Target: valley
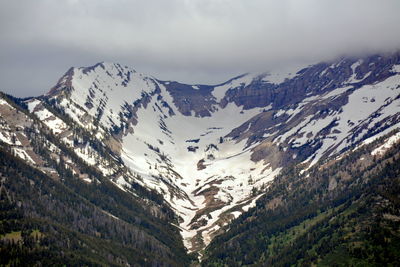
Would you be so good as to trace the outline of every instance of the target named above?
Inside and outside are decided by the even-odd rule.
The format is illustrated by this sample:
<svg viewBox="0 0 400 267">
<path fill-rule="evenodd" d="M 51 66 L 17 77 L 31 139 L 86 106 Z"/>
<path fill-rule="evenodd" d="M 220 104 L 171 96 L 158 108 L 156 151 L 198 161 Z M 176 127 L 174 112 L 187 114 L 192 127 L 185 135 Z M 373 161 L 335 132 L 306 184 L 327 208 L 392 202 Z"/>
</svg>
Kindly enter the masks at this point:
<svg viewBox="0 0 400 267">
<path fill-rule="evenodd" d="M 187 251 L 200 258 L 207 254 L 207 246 L 214 248 L 219 236 L 229 235 L 232 221 L 242 220 L 270 195 L 278 182 L 284 184 L 297 174 L 303 182 L 319 166 L 341 159 L 348 153 L 373 143 L 381 137 L 399 129 L 400 121 L 400 53 L 376 55 L 361 58 L 341 58 L 334 62 L 325 62 L 284 71 L 242 75 L 218 85 L 191 85 L 162 80 L 142 74 L 131 68 L 113 63 L 99 63 L 90 67 L 71 68 L 46 95 L 22 99 L 3 95 L 0 104 L 1 123 L 0 138 L 4 148 L 33 168 L 64 184 L 65 171 L 85 186 L 94 187 L 109 182 L 125 195 L 133 198 L 158 220 L 166 222 L 180 234 L 180 238 Z M 104 211 L 116 220 L 126 220 L 114 208 Z M 282 202 L 282 196 L 266 204 L 272 207 Z M 296 168 L 296 174 L 282 178 L 289 168 Z M 332 181 L 328 186 L 333 190 L 338 186 Z M 389 148 L 397 142 L 393 141 Z"/>
</svg>

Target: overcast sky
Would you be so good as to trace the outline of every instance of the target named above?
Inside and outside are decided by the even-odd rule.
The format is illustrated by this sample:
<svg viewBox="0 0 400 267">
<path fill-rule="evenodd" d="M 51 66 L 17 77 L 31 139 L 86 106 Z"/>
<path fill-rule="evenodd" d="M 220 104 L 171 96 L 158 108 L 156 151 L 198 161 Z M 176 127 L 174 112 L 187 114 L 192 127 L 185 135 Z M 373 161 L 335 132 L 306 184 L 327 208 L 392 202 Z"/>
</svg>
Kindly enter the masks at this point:
<svg viewBox="0 0 400 267">
<path fill-rule="evenodd" d="M 239 74 L 250 71 L 263 71 L 297 63 L 311 63 L 344 55 L 396 50 L 400 48 L 400 0 L 171 0 L 0 0 L 0 90 L 18 96 L 29 96 L 42 94 L 48 91 L 71 66 L 89 66 L 102 61 L 117 62 L 162 79 L 193 83 L 217 84 Z"/>
</svg>

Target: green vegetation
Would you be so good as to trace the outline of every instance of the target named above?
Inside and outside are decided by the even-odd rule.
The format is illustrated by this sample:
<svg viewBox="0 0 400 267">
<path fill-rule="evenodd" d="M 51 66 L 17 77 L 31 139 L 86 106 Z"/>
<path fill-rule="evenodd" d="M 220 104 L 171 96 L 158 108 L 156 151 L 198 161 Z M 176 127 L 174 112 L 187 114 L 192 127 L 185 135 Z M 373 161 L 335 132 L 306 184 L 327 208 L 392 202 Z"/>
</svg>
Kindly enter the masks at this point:
<svg viewBox="0 0 400 267">
<path fill-rule="evenodd" d="M 324 162 L 310 169 L 309 176 L 299 174 L 299 169 L 293 168 L 287 169 L 267 190 L 265 195 L 257 202 L 257 206 L 241 216 L 231 224 L 228 232 L 216 238 L 206 250 L 203 266 L 396 266 L 400 261 L 400 145 L 395 146 L 382 157 L 375 158 L 370 155 L 373 143 L 349 154 L 338 161 Z M 333 178 L 338 185 L 332 187 Z"/>
<path fill-rule="evenodd" d="M 29 139 L 31 148 L 45 162 L 44 166 L 56 171 L 58 177 L 51 177 L 13 156 L 9 147 L 0 143 L 0 266 L 46 266 L 53 265 L 82 266 L 187 266 L 195 262 L 195 256 L 187 254 L 177 228 L 172 223 L 177 224 L 177 217 L 159 194 L 133 182 L 130 193 L 120 189 L 94 167 L 89 166 L 68 147 L 52 134 L 50 130 L 25 110 L 24 103 L 18 99 L 6 98 L 13 106 L 34 120 L 33 126 L 24 128 L 24 133 Z M 400 261 L 400 145 L 395 146 L 382 157 L 372 157 L 370 152 L 382 139 L 345 155 L 342 159 L 322 162 L 302 174 L 299 167 L 289 167 L 267 188 L 255 207 L 230 224 L 228 232 L 214 239 L 205 252 L 202 266 L 396 266 Z M 46 108 L 55 114 L 71 127 L 74 145 L 78 147 L 90 146 L 119 174 L 125 171 L 120 159 L 89 132 L 75 123 L 52 103 L 45 103 Z M 88 184 L 78 178 L 79 172 L 86 174 L 93 182 Z M 59 149 L 59 159 L 51 155 L 50 144 Z M 67 166 L 66 161 L 74 163 L 75 170 Z M 157 147 L 149 147 L 155 151 Z"/>
<path fill-rule="evenodd" d="M 68 265 L 91 265 L 120 266 L 128 263 L 139 266 L 186 266 L 193 260 L 186 253 L 177 230 L 166 221 L 154 217 L 141 207 L 130 194 L 122 191 L 105 179 L 99 184 L 87 185 L 75 178 L 66 176 L 64 184 L 51 178 L 27 165 L 1 148 L 0 153 L 0 265 L 9 265 L 13 266 L 54 265 L 62 263 Z M 118 219 L 108 215 L 108 213 L 115 215 Z"/>
<path fill-rule="evenodd" d="M 129 264 L 135 266 L 188 266 L 194 258 L 186 253 L 179 231 L 176 227 L 177 219 L 174 213 L 157 192 L 149 190 L 134 182 L 130 191 L 123 191 L 110 181 L 110 177 L 104 177 L 96 167 L 89 166 L 64 144 L 40 121 L 26 110 L 26 105 L 17 99 L 2 95 L 17 111 L 25 114 L 30 120 L 22 130 L 29 140 L 30 148 L 45 162 L 37 169 L 14 157 L 9 146 L 0 142 L 0 265 L 24 265 L 28 266 L 39 265 L 90 265 L 119 266 Z M 68 124 L 73 134 L 75 145 L 80 146 L 90 145 L 112 169 L 117 170 L 116 175 L 121 175 L 126 171 L 121 164 L 120 159 L 90 133 L 75 123 L 59 110 L 45 103 L 46 107 Z M 57 175 L 48 176 L 40 170 L 43 167 L 54 170 Z M 78 177 L 82 174 L 94 181 L 88 184 Z M 57 147 L 57 158 L 50 147 Z"/>
</svg>

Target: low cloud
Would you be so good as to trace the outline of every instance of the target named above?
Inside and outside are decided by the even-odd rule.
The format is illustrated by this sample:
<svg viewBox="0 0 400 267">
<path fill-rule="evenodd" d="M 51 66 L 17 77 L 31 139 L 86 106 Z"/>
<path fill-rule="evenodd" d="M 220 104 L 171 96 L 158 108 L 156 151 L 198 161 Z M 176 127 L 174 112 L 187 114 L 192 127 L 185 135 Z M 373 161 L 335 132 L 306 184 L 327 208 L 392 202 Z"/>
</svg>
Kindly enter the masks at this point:
<svg viewBox="0 0 400 267">
<path fill-rule="evenodd" d="M 279 1 L 259 0 L 152 0 L 143 1 L 112 0 L 2 0 L 0 4 L 0 90 L 20 96 L 37 95 L 46 92 L 70 66 L 89 66 L 101 61 L 118 62 L 163 79 L 169 79 L 192 83 L 220 83 L 233 76 L 247 71 L 263 71 L 292 64 L 309 63 L 331 59 L 337 56 L 390 51 L 400 49 L 400 0 L 283 0 Z"/>
</svg>

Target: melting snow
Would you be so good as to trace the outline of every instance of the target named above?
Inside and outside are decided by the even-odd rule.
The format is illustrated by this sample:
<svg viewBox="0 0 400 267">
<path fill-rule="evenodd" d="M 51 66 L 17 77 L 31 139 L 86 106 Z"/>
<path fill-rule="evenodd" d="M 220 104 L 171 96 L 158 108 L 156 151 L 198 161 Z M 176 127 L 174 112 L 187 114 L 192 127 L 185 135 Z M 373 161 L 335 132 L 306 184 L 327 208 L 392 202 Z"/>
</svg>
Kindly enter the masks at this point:
<svg viewBox="0 0 400 267">
<path fill-rule="evenodd" d="M 352 135 L 353 130 L 360 125 L 366 124 L 370 127 L 374 126 L 374 122 L 378 122 L 386 117 L 391 116 L 399 112 L 400 99 L 396 99 L 400 92 L 397 86 L 400 75 L 395 75 L 376 85 L 367 85 L 353 92 L 349 97 L 348 103 L 342 108 L 342 113 L 335 115 L 338 125 L 333 128 L 331 133 L 327 138 L 323 139 L 322 147 L 318 150 L 312 161 L 311 165 L 315 164 L 324 154 L 329 149 L 334 147 L 337 152 L 349 145 L 351 141 L 346 138 Z M 374 112 L 377 116 L 372 116 L 372 119 L 369 119 Z M 358 138 L 361 139 L 364 135 L 359 135 Z"/>
<path fill-rule="evenodd" d="M 40 110 L 35 112 L 35 115 L 43 122 L 52 130 L 54 134 L 58 134 L 66 130 L 68 127 L 64 122 L 49 111 L 44 108 Z M 32 111 L 34 108 L 32 104 L 31 103 Z"/>
<path fill-rule="evenodd" d="M 262 171 L 266 165 L 262 162 L 255 163 L 250 160 L 251 148 L 246 148 L 246 139 L 237 144 L 236 141 L 222 139 L 233 129 L 260 113 L 260 109 L 244 110 L 232 103 L 215 112 L 212 117 L 201 117 L 184 116 L 177 112 L 175 116 L 163 116 L 169 112 L 163 106 L 159 112 L 153 112 L 153 108 L 139 109 L 137 113 L 138 123 L 134 128 L 134 133 L 124 137 L 122 157 L 125 163 L 142 177 L 144 182 L 148 187 L 156 189 L 162 193 L 167 194 L 166 198 L 184 220 L 180 225 L 185 245 L 190 248 L 190 240 L 198 231 L 204 230 L 203 235 L 206 244 L 212 230 L 211 226 L 218 220 L 220 214 L 237 205 L 244 199 L 249 198 L 253 187 L 259 187 L 271 180 L 279 171 L 270 169 Z M 225 207 L 211 213 L 212 219 L 208 220 L 207 225 L 196 230 L 190 230 L 190 222 L 197 211 L 205 206 L 205 197 L 193 192 L 201 186 L 203 191 L 211 186 L 206 184 L 218 181 L 218 191 L 215 197 L 226 203 Z M 170 188 L 177 184 L 184 184 L 181 188 L 185 194 L 180 197 L 170 194 Z M 170 95 L 163 86 L 159 85 L 164 100 L 173 103 Z M 204 160 L 205 169 L 198 170 L 198 164 L 200 160 Z M 158 102 L 157 98 L 152 98 L 149 107 L 153 106 Z M 197 146 L 196 152 L 189 151 L 188 146 Z M 185 141 L 199 139 L 198 143 L 189 143 Z M 165 125 L 165 129 L 158 128 L 160 124 Z M 162 176 L 162 180 L 153 178 Z M 159 123 L 147 123 L 150 121 Z M 234 116 L 228 114 L 239 114 Z"/>
<path fill-rule="evenodd" d="M 99 107 L 103 113 L 100 120 L 102 124 L 108 128 L 114 125 L 119 125 L 120 117 L 120 112 L 123 112 L 122 106 L 125 101 L 133 102 L 141 98 L 142 94 L 149 94 L 156 89 L 154 81 L 150 78 L 133 70 L 126 67 L 122 67 L 118 64 L 102 63 L 107 64 L 107 68 L 97 67 L 85 74 L 83 73 L 84 69 L 80 68 L 75 68 L 72 83 L 74 94 L 72 94 L 72 100 L 82 107 L 92 104 L 96 108 L 88 109 L 90 115 L 97 117 L 99 111 L 96 107 Z"/>
<path fill-rule="evenodd" d="M 400 140 L 400 132 L 399 132 L 394 135 L 388 138 L 383 145 L 382 145 L 371 152 L 371 155 L 376 156 L 374 155 L 379 155 L 383 154 L 390 148 Z"/>
<path fill-rule="evenodd" d="M 33 111 L 36 107 L 37 105 L 41 103 L 41 101 L 36 99 L 32 100 L 27 102 L 28 108 L 29 111 L 32 112 L 33 112 Z"/>
<path fill-rule="evenodd" d="M 394 65 L 392 69 L 393 72 L 400 73 L 400 65 Z"/>
<path fill-rule="evenodd" d="M 35 161 L 28 155 L 26 151 L 20 148 L 12 148 L 13 153 L 15 153 L 15 155 L 24 160 L 28 162 L 28 163 L 35 164 Z"/>
<path fill-rule="evenodd" d="M 3 99 L 0 98 L 0 105 L 6 105 L 7 106 L 12 107 L 8 102 Z"/>
<path fill-rule="evenodd" d="M 186 247 L 191 248 L 191 240 L 200 230 L 206 245 L 211 239 L 212 232 L 219 230 L 218 219 L 225 211 L 236 217 L 249 208 L 255 205 L 256 197 L 252 196 L 252 189 L 265 185 L 279 173 L 280 169 L 268 168 L 268 164 L 262 161 L 256 163 L 250 160 L 252 147 L 246 147 L 247 140 L 229 140 L 225 137 L 235 128 L 261 112 L 259 108 L 244 110 L 231 102 L 223 109 L 219 109 L 209 117 L 184 116 L 178 112 L 171 96 L 162 84 L 125 67 L 109 64 L 106 69 L 98 67 L 85 74 L 82 69 L 76 69 L 72 83 L 74 90 L 71 98 L 77 105 L 63 100 L 62 104 L 71 117 L 80 123 L 85 113 L 80 107 L 87 109 L 90 115 L 97 117 L 100 108 L 103 113 L 99 123 L 106 128 L 121 124 L 120 113 L 124 111 L 123 105 L 127 103 L 131 104 L 145 95 L 150 95 L 160 88 L 162 99 L 168 103 L 176 115 L 170 116 L 168 108 L 161 104 L 157 97 L 151 97 L 147 108 L 139 107 L 136 114 L 138 123 L 133 127 L 133 132 L 123 137 L 121 157 L 125 163 L 136 175 L 140 176 L 139 182 L 162 193 L 183 221 L 179 226 Z M 348 102 L 340 112 L 330 111 L 323 120 L 311 115 L 275 140 L 275 143 L 287 140 L 294 146 L 301 146 L 335 120 L 337 124 L 322 142 L 320 149 L 307 160 L 315 164 L 329 149 L 334 148 L 338 151 L 350 142 L 347 138 L 351 136 L 356 127 L 364 124 L 372 126 L 384 118 L 397 113 L 400 100 L 394 98 L 400 93 L 397 87 L 399 75 L 388 78 L 377 85 L 368 85 L 350 93 Z M 300 68 L 295 70 L 261 75 L 245 75 L 214 88 L 212 95 L 220 102 L 230 88 L 247 87 L 257 77 L 263 77 L 263 81 L 279 84 L 287 78 L 294 77 Z M 197 211 L 205 207 L 207 199 L 198 193 L 214 190 L 214 197 L 224 203 L 223 208 L 211 212 L 206 225 L 191 231 L 191 222 Z M 292 109 L 276 111 L 275 117 L 288 114 L 290 120 L 306 106 L 321 99 L 315 96 L 305 99 Z M 76 150 L 77 154 L 91 165 L 97 164 L 97 156 L 88 146 Z M 324 95 L 322 99 L 334 98 L 348 91 L 352 86 L 344 86 Z M 130 184 L 121 175 L 115 183 L 122 188 Z M 354 81 L 356 68 L 361 62 L 352 65 L 353 75 L 347 83 Z M 231 209 L 243 204 L 242 211 Z M 101 166 L 105 175 L 111 171 Z M 38 113 L 44 118 L 48 118 L 48 114 Z M 193 89 L 198 91 L 199 86 L 193 85 Z M 198 142 L 187 142 L 187 140 L 198 140 Z M 365 129 L 360 138 L 369 130 Z M 96 137 L 101 138 L 104 134 L 100 134 Z M 371 118 L 367 124 L 366 118 Z M 375 112 L 376 116 L 370 116 Z M 250 122 L 247 129 L 251 127 Z"/>
<path fill-rule="evenodd" d="M 14 144 L 12 140 L 12 136 L 7 132 L 1 132 L 0 130 L 0 140 L 10 145 L 13 145 Z"/>
</svg>

